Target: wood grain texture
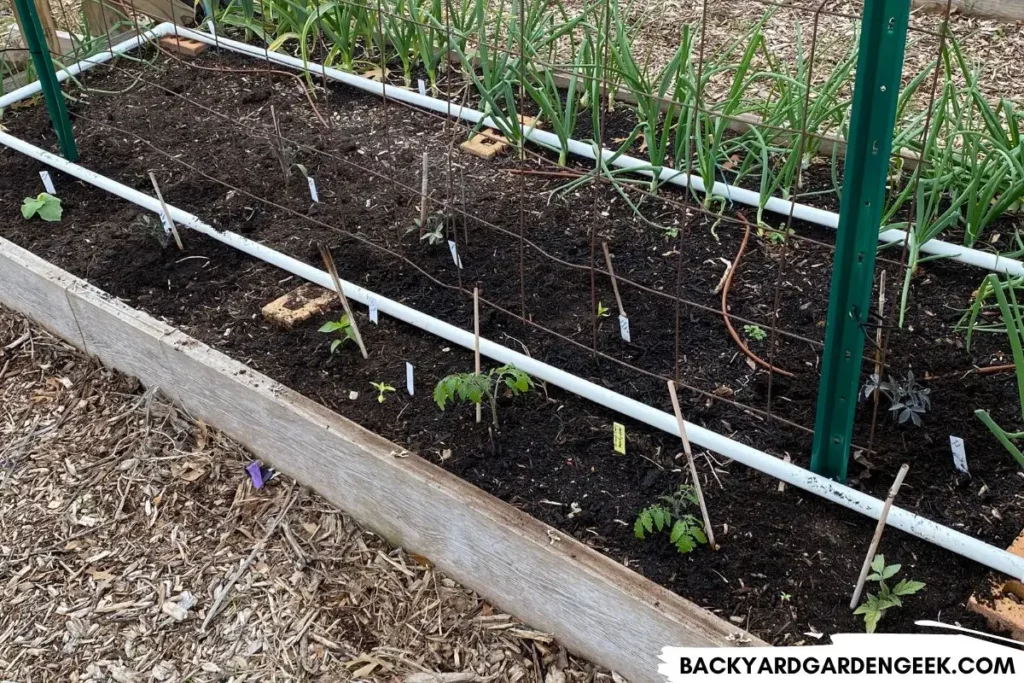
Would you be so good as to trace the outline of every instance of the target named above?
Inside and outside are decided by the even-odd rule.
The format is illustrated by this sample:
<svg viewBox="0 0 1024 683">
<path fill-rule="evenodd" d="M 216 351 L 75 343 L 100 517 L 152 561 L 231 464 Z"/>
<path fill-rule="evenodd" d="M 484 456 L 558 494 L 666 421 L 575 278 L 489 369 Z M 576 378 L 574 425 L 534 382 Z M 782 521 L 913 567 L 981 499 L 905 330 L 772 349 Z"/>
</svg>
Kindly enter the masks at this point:
<svg viewBox="0 0 1024 683">
<path fill-rule="evenodd" d="M 972 16 L 1010 21 L 1017 21 L 1024 20 L 1024 0 L 952 0 L 950 10 L 951 12 Z M 940 15 L 945 13 L 947 4 L 946 0 L 912 0 L 912 7 L 936 11 Z"/>
<path fill-rule="evenodd" d="M 396 457 L 403 449 L 159 321 L 129 307 L 7 241 L 0 238 L 0 303 L 17 309 L 99 359 L 169 394 L 191 413 L 236 439 L 269 464 L 315 489 L 354 518 L 393 543 L 431 559 L 438 568 L 508 612 L 554 635 L 569 649 L 624 675 L 631 683 L 658 682 L 657 657 L 663 645 L 722 646 L 762 642 L 587 547 L 416 456 Z"/>
</svg>

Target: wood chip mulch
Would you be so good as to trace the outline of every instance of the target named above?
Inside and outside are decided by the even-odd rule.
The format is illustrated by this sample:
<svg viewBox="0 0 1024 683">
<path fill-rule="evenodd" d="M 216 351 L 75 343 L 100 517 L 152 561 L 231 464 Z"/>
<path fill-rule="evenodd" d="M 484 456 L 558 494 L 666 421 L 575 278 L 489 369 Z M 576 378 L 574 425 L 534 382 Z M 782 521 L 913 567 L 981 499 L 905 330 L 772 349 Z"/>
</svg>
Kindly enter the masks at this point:
<svg viewBox="0 0 1024 683">
<path fill-rule="evenodd" d="M 0 308 L 0 682 L 109 681 L 120 683 L 207 681 L 379 681 L 415 683 L 474 681 L 546 682 L 621 681 L 620 677 L 569 655 L 549 635 L 531 629 L 434 570 L 426 559 L 389 546 L 310 490 L 282 476 L 255 490 L 243 467 L 252 460 L 243 448 L 210 427 L 193 419 L 132 379 L 101 366 L 15 314 Z"/>
</svg>

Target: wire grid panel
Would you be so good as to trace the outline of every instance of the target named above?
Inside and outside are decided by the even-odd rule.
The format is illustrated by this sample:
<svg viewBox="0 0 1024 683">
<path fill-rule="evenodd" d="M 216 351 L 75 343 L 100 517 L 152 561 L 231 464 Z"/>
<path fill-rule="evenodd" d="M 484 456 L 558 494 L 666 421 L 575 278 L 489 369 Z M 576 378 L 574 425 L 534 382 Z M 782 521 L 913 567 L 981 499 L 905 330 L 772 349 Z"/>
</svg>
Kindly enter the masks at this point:
<svg viewBox="0 0 1024 683">
<path fill-rule="evenodd" d="M 587 3 L 578 10 L 524 3 L 398 3 L 382 0 L 323 4 L 310 0 L 292 35 L 267 21 L 271 2 L 210 17 L 214 35 L 252 41 L 263 49 L 263 59 L 240 59 L 219 51 L 191 61 L 157 45 L 140 62 L 112 62 L 103 68 L 132 79 L 133 87 L 159 90 L 180 108 L 191 143 L 173 150 L 140 119 L 114 122 L 90 119 L 87 106 L 75 113 L 81 121 L 134 140 L 158 163 L 168 201 L 189 202 L 174 186 L 200 184 L 260 205 L 259 211 L 288 219 L 298 241 L 325 241 L 362 257 L 338 263 L 343 276 L 360 281 L 361 259 L 414 274 L 452 311 L 451 321 L 464 326 L 473 286 L 481 288 L 481 304 L 504 320 L 520 344 L 558 358 L 569 358 L 579 372 L 664 404 L 654 389 L 670 379 L 689 391 L 688 417 L 752 416 L 770 430 L 805 439 L 810 435 L 834 237 L 830 230 L 735 200 L 732 193 L 745 188 L 836 211 L 841 196 L 842 162 L 859 15 L 828 10 L 827 4 L 699 3 L 669 37 L 648 35 L 656 21 L 610 0 Z M 445 113 L 424 111 L 390 97 L 353 99 L 329 78 L 326 62 L 396 87 L 417 90 L 447 102 Z M 166 84 L 176 71 L 214 80 L 239 79 L 261 95 L 244 117 L 202 91 Z M 864 367 L 884 372 L 891 342 L 890 308 L 883 308 Z M 350 150 L 316 142 L 359 116 L 371 122 Z M 246 139 L 254 157 L 227 169 L 212 152 L 227 138 Z M 928 167 L 913 131 L 902 132 L 893 154 L 901 165 Z M 938 70 L 932 79 L 913 79 L 906 112 L 930 111 Z M 237 171 L 247 167 L 278 175 L 284 191 L 275 195 L 247 186 Z M 891 284 L 903 281 L 907 249 L 878 259 Z M 310 64 L 305 74 L 272 62 L 271 50 L 298 55 Z M 462 106 L 489 113 L 486 127 L 451 116 Z M 472 139 L 505 152 L 485 161 L 465 150 Z M 879 416 L 877 400 L 860 444 L 870 452 Z M 526 140 L 533 127 L 554 134 L 560 144 L 536 145 Z M 319 192 L 317 212 L 308 212 L 304 188 L 311 177 Z M 570 138 L 584 142 L 601 163 L 569 153 Z M 945 32 L 940 28 L 911 28 L 942 48 Z M 643 160 L 628 172 L 613 166 L 620 154 Z M 727 188 L 714 195 L 697 190 L 693 178 Z M 923 141 L 930 131 L 928 120 L 917 125 Z"/>
</svg>

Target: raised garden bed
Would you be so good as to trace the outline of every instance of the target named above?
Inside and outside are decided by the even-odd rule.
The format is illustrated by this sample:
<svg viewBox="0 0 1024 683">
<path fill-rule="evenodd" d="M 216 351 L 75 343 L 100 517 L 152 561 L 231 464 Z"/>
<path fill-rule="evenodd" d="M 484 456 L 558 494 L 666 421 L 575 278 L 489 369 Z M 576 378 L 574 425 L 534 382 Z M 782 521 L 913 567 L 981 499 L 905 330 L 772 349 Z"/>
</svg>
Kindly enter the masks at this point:
<svg viewBox="0 0 1024 683">
<path fill-rule="evenodd" d="M 592 315 L 589 273 L 558 266 L 526 247 L 520 283 L 518 233 L 565 262 L 589 264 L 592 229 L 611 244 L 617 273 L 657 290 L 673 292 L 682 249 L 682 295 L 707 308 L 681 307 L 680 378 L 703 393 L 683 392 L 686 418 L 805 465 L 811 434 L 708 396 L 767 406 L 768 376 L 748 366 L 724 330 L 714 289 L 743 236 L 734 229 L 689 221 L 671 206 L 648 206 L 644 214 L 682 227 L 678 238 L 644 226 L 610 191 L 586 189 L 566 202 L 543 195 L 563 181 L 505 173 L 527 165 L 511 158 L 488 163 L 456 152 L 448 168 L 447 150 L 465 134 L 432 118 L 342 87 L 329 87 L 330 131 L 322 130 L 290 78 L 263 73 L 250 61 L 209 52 L 196 63 L 214 70 L 200 73 L 159 57 L 140 84 L 127 63 L 88 73 L 86 86 L 125 93 L 113 97 L 94 93 L 73 109 L 83 165 L 149 192 L 148 171 L 155 171 L 168 202 L 314 264 L 317 240 L 332 246 L 343 277 L 465 328 L 471 328 L 471 303 L 462 293 L 441 287 L 423 274 L 449 284 L 479 283 L 486 299 L 518 312 L 521 286 L 531 320 L 589 346 Z M 384 317 L 375 328 L 359 313 L 371 358 L 365 362 L 351 349 L 332 356 L 317 319 L 285 333 L 260 319 L 260 307 L 298 283 L 271 267 L 186 230 L 185 254 L 158 244 L 159 226 L 135 207 L 58 176 L 66 216 L 61 224 L 26 223 L 12 208 L 38 190 L 38 164 L 6 150 L 0 152 L 0 199 L 13 210 L 0 214 L 0 234 L 303 393 L 773 643 L 817 642 L 806 634 L 860 629 L 847 604 L 873 523 L 735 464 L 701 458 L 704 485 L 721 550 L 678 555 L 668 543 L 636 540 L 631 527 L 638 511 L 687 480 L 675 459 L 678 442 L 554 388 L 502 403 L 502 430 L 496 434 L 474 422 L 472 409 L 437 410 L 429 391 L 443 375 L 472 369 L 472 355 Z M 915 282 L 907 329 L 891 337 L 890 368 L 929 378 L 933 407 L 921 429 L 897 426 L 881 411 L 872 446 L 850 473 L 857 487 L 882 497 L 902 461 L 913 467 L 899 504 L 908 509 L 1005 548 L 1024 523 L 1017 468 L 971 412 L 982 406 L 1009 420 L 1016 397 L 1012 378 L 962 374 L 974 364 L 987 365 L 1000 349 L 989 339 L 968 356 L 952 330 L 982 273 L 964 266 L 935 262 Z M 822 338 L 831 256 L 829 248 L 791 239 L 786 249 L 754 236 L 732 288 L 731 312 L 770 327 L 775 281 L 780 281 L 778 328 L 813 340 Z M 970 621 L 963 604 L 988 573 L 983 568 L 900 533 L 889 532 L 881 549 L 928 589 L 882 622 L 882 629 L 905 631 L 919 618 Z M 485 307 L 482 335 L 667 410 L 663 381 L 632 372 Z M 599 322 L 598 349 L 661 376 L 674 373 L 676 306 L 668 300 L 624 288 L 634 342 L 623 344 L 611 319 Z M 818 351 L 809 343 L 780 335 L 773 362 L 796 373 L 795 379 L 772 378 L 772 414 L 811 427 L 816 397 Z M 418 168 L 423 150 L 432 155 L 436 194 L 508 233 L 449 216 L 460 237 L 461 273 L 445 246 L 429 246 L 408 232 L 418 211 Z M 298 152 L 295 158 L 315 177 L 322 202 L 312 205 L 299 175 L 286 186 L 272 145 L 175 96 L 181 95 L 242 122 L 269 124 L 272 103 L 284 133 L 334 157 Z M 12 132 L 36 144 L 54 147 L 43 110 L 20 110 L 8 123 Z M 379 404 L 369 382 L 404 386 L 406 361 L 416 364 L 417 396 L 395 393 Z M 950 432 L 966 440 L 974 479 L 957 476 L 946 448 Z M 612 452 L 611 421 L 627 423 L 627 456 Z M 861 408 L 856 442 L 870 441 L 871 410 Z M 827 243 L 833 235 L 810 225 L 796 225 L 798 233 Z M 598 299 L 614 309 L 610 282 L 597 281 Z M 384 166 L 384 121 L 395 156 L 393 168 Z M 414 261 L 418 269 L 365 243 L 384 245 Z M 888 301 L 896 300 L 899 278 L 891 271 Z M 359 235 L 360 242 L 301 216 Z M 389 176 L 395 184 L 359 170 L 362 166 Z M 232 190 L 203 176 L 213 176 L 237 188 Z"/>
</svg>

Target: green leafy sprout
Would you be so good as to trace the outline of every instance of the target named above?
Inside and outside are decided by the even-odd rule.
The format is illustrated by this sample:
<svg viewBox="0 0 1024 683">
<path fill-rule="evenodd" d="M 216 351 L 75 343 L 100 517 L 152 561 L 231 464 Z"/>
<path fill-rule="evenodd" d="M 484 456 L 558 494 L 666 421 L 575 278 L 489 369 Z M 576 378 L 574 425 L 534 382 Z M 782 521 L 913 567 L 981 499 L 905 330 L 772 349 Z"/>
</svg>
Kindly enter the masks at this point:
<svg viewBox="0 0 1024 683">
<path fill-rule="evenodd" d="M 396 391 L 395 387 L 383 382 L 369 382 L 378 392 L 377 399 L 378 403 L 384 403 L 386 398 L 386 394 Z"/>
<path fill-rule="evenodd" d="M 24 198 L 21 208 L 21 212 L 24 218 L 28 220 L 38 215 L 42 220 L 49 222 L 58 222 L 61 220 L 63 211 L 60 199 L 46 192 L 42 192 L 36 197 L 28 197 Z"/>
<path fill-rule="evenodd" d="M 497 404 L 498 394 L 503 386 L 513 397 L 526 393 L 534 387 L 534 382 L 527 373 L 509 364 L 489 370 L 487 374 L 469 373 L 461 373 L 449 375 L 440 380 L 434 390 L 433 397 L 442 412 L 449 402 L 458 403 L 462 402 L 480 405 L 486 397 L 491 411 L 492 422 L 495 428 L 499 427 Z"/>
<path fill-rule="evenodd" d="M 356 341 L 351 322 L 347 314 L 343 314 L 337 321 L 329 321 L 320 327 L 318 331 L 322 333 L 329 334 L 339 333 L 339 337 L 331 341 L 330 352 L 333 355 L 339 347 L 350 341 Z"/>
<path fill-rule="evenodd" d="M 1017 291 L 1019 284 L 1012 279 L 1001 280 L 996 274 L 989 274 L 983 280 L 974 302 L 960 323 L 960 327 L 966 330 L 966 349 L 971 349 L 975 333 L 981 331 L 1005 333 L 1011 349 L 1015 370 L 1020 420 L 1024 421 L 1024 311 L 1018 302 Z M 1024 457 L 1018 444 L 1024 437 L 1024 431 L 1007 430 L 996 422 L 987 409 L 978 408 L 974 413 L 1019 465 L 1024 469 Z M 988 302 L 990 296 L 994 298 L 1001 322 L 989 325 L 981 324 L 985 314 L 990 311 L 993 305 Z"/>
<path fill-rule="evenodd" d="M 597 316 L 604 318 L 610 316 L 610 311 L 603 303 L 599 301 L 597 307 Z"/>
<path fill-rule="evenodd" d="M 743 326 L 743 329 L 747 336 L 754 340 L 759 342 L 764 340 L 768 337 L 766 331 L 758 325 L 754 324 L 748 324 Z"/>
<path fill-rule="evenodd" d="M 708 540 L 700 520 L 693 515 L 686 512 L 688 506 L 698 504 L 695 488 L 683 484 L 673 495 L 660 497 L 664 504 L 657 503 L 642 510 L 638 515 L 634 525 L 634 535 L 639 539 L 645 539 L 647 535 L 664 531 L 669 531 L 669 541 L 682 555 L 691 552 L 700 544 L 707 544 Z"/>
<path fill-rule="evenodd" d="M 890 589 L 885 581 L 893 578 L 901 569 L 901 564 L 886 565 L 884 555 L 879 554 L 874 557 L 871 566 L 872 573 L 866 579 L 878 583 L 878 594 L 867 594 L 865 601 L 853 611 L 855 615 L 863 615 L 867 633 L 874 633 L 880 620 L 888 609 L 903 606 L 902 598 L 917 593 L 926 587 L 926 583 L 905 579 L 901 580 Z"/>
<path fill-rule="evenodd" d="M 439 214 L 429 214 L 425 225 L 421 224 L 421 218 L 414 219 L 415 228 L 421 232 L 420 241 L 426 241 L 428 245 L 434 246 L 445 242 L 444 227 L 443 217 Z"/>
</svg>

